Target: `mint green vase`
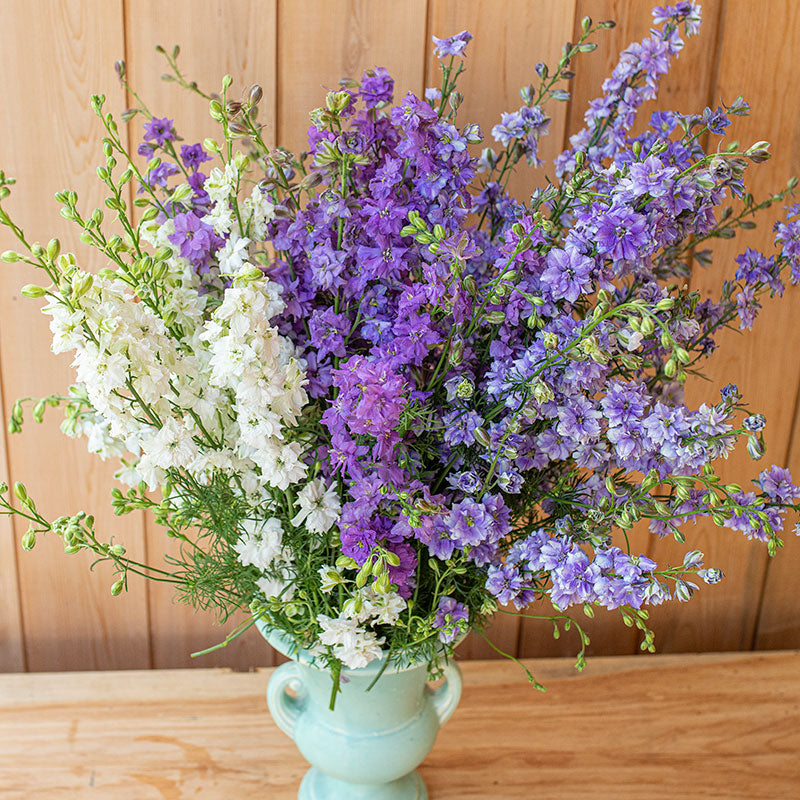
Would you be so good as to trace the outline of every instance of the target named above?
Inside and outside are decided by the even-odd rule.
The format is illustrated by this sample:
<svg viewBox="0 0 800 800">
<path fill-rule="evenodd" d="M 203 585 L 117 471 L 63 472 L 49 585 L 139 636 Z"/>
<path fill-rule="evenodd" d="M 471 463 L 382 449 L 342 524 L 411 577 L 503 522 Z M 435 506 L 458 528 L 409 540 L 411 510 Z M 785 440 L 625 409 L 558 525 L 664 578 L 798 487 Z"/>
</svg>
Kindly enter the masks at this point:
<svg viewBox="0 0 800 800">
<path fill-rule="evenodd" d="M 302 781 L 298 800 L 427 800 L 428 792 L 416 769 L 431 749 L 439 729 L 453 713 L 461 696 L 461 673 L 453 661 L 446 666 L 444 684 L 433 690 L 427 684 L 427 664 L 413 664 L 405 668 L 387 667 L 370 691 L 366 691 L 383 665 L 383 659 L 376 659 L 363 669 L 343 669 L 341 689 L 332 712 L 329 708 L 331 689 L 331 673 L 313 665 L 311 656 L 304 650 L 296 651 L 294 645 L 281 633 L 258 623 L 259 629 L 270 644 L 293 661 L 276 668 L 268 684 L 267 699 L 270 711 L 277 725 L 294 740 L 302 754 L 312 765 Z"/>
</svg>

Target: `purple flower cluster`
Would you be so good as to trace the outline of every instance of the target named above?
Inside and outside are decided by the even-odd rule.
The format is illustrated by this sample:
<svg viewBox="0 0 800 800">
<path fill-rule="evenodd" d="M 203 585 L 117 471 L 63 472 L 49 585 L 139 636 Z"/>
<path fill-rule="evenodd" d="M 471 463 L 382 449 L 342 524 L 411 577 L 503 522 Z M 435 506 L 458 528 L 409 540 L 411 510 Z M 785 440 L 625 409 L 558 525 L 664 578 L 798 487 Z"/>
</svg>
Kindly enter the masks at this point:
<svg viewBox="0 0 800 800">
<path fill-rule="evenodd" d="M 684 1 L 654 9 L 654 27 L 643 41 L 629 46 L 556 165 L 560 182 L 537 190 L 523 203 L 506 194 L 504 170 L 521 158 L 539 165 L 539 138 L 548 131 L 546 68 L 537 67 L 542 91 L 522 90 L 523 107 L 503 115 L 491 132 L 505 153 L 469 151 L 482 137 L 476 125 L 457 123 L 451 58 L 463 57 L 470 33 L 434 40 L 444 77 L 442 88 L 393 102 L 394 81 L 384 68 L 365 71 L 359 83 L 329 94 L 326 107 L 312 113 L 307 160 L 292 162 L 265 153 L 266 185 L 278 212 L 269 224 L 265 273 L 282 288 L 285 310 L 273 321 L 305 362 L 311 401 L 302 422 L 309 466 L 341 491 L 342 510 L 338 530 L 342 554 L 369 570 L 378 554 L 387 559 L 390 581 L 404 598 L 427 602 L 439 640 L 451 644 L 485 600 L 522 608 L 545 597 L 560 611 L 578 603 L 630 609 L 690 597 L 695 588 L 686 573 L 713 584 L 723 577 L 693 550 L 679 567 L 666 567 L 617 547 L 614 534 L 646 518 L 654 535 L 683 537 L 682 527 L 702 517 L 774 546 L 786 513 L 800 494 L 787 469 L 765 468 L 749 492 L 716 481 L 714 465 L 744 437 L 754 458 L 763 453 L 763 416 L 747 413 L 735 385 L 725 386 L 719 400 L 691 409 L 683 401 L 682 383 L 715 348 L 717 332 L 737 319 L 750 328 L 765 293 L 783 295 L 786 279 L 800 283 L 800 203 L 775 228 L 777 252 L 770 257 L 749 248 L 736 259 L 735 275 L 717 301 L 674 288 L 688 277 L 687 250 L 735 224 L 716 210 L 729 197 L 747 199 L 743 178 L 751 154 L 701 145 L 748 111 L 743 101 L 695 114 L 654 112 L 645 131 L 631 135 L 639 107 L 654 96 L 660 80 L 700 22 L 700 7 Z M 209 270 L 222 241 L 204 221 L 202 164 L 209 158 L 200 145 L 183 145 L 180 157 L 195 190 L 191 208 L 175 213 L 171 241 L 199 271 Z M 150 153 L 175 139 L 171 120 L 152 120 L 145 135 Z M 290 182 L 303 169 L 302 187 L 319 187 L 300 203 Z M 166 186 L 169 164 L 150 183 Z"/>
</svg>

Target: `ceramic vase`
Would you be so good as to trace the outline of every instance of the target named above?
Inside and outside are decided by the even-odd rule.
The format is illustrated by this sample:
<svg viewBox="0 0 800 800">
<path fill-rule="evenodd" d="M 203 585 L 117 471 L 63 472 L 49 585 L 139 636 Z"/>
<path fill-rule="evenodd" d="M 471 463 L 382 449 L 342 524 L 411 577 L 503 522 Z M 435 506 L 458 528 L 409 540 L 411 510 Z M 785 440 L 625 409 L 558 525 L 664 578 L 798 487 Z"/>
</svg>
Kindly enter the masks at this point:
<svg viewBox="0 0 800 800">
<path fill-rule="evenodd" d="M 334 710 L 329 710 L 332 681 L 330 672 L 314 665 L 308 651 L 299 650 L 281 633 L 259 623 L 260 630 L 270 644 L 292 660 L 276 669 L 268 683 L 267 698 L 270 711 L 277 725 L 294 740 L 301 753 L 311 765 L 300 786 L 298 800 L 427 800 L 428 792 L 416 768 L 424 759 L 432 747 L 439 729 L 453 713 L 462 694 L 460 669 L 452 661 L 446 666 L 442 685 L 432 690 L 427 684 L 427 665 L 423 663 L 400 668 L 390 664 L 367 692 L 383 665 L 383 658 L 375 660 L 362 669 L 342 669 L 341 693 L 336 698 Z"/>
</svg>

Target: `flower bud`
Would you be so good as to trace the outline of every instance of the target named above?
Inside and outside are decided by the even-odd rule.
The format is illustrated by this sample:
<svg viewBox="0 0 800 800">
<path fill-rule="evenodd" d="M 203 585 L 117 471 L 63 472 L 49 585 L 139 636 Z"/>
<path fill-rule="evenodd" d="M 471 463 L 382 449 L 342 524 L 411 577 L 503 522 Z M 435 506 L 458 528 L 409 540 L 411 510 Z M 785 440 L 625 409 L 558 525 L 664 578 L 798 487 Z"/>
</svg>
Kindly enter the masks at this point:
<svg viewBox="0 0 800 800">
<path fill-rule="evenodd" d="M 249 91 L 248 100 L 250 105 L 257 105 L 263 97 L 263 92 L 262 88 L 258 84 L 254 84 Z"/>
<path fill-rule="evenodd" d="M 124 579 L 119 579 L 113 584 L 111 588 L 111 592 L 112 596 L 118 596 L 122 591 L 124 587 Z"/>
<path fill-rule="evenodd" d="M 19 261 L 22 259 L 22 255 L 16 251 L 10 250 L 6 250 L 0 257 L 4 262 L 9 263 L 14 263 Z"/>
<path fill-rule="evenodd" d="M 476 442 L 484 447 L 490 447 L 490 438 L 488 433 L 485 429 L 481 427 L 477 427 L 473 433 L 474 438 Z"/>
<path fill-rule="evenodd" d="M 30 527 L 27 532 L 23 536 L 21 542 L 23 550 L 29 551 L 33 549 L 36 542 L 36 538 L 34 530 Z"/>
<path fill-rule="evenodd" d="M 22 287 L 21 292 L 22 295 L 29 298 L 41 298 L 46 294 L 46 290 L 40 286 L 32 284 L 29 284 Z"/>
</svg>

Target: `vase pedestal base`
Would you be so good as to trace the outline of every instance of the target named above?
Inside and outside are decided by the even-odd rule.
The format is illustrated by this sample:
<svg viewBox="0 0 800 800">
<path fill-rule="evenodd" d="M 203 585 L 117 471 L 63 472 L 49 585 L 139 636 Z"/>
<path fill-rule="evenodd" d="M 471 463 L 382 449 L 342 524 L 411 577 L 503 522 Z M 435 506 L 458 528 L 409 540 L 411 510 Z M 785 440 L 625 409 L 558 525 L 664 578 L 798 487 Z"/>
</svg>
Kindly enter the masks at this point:
<svg viewBox="0 0 800 800">
<path fill-rule="evenodd" d="M 415 771 L 391 783 L 376 785 L 357 784 L 339 780 L 328 776 L 313 767 L 306 773 L 299 790 L 298 800 L 428 800 L 428 792 L 420 775 Z"/>
</svg>

